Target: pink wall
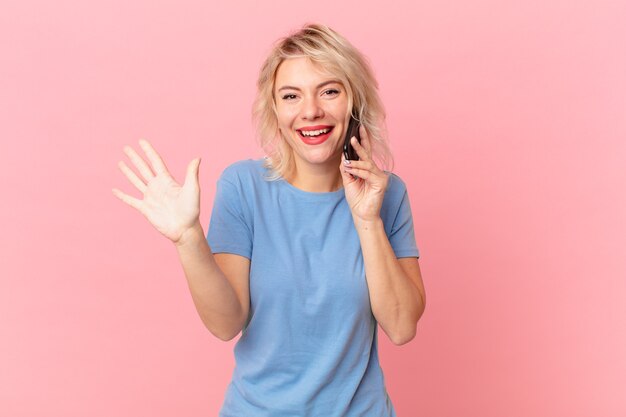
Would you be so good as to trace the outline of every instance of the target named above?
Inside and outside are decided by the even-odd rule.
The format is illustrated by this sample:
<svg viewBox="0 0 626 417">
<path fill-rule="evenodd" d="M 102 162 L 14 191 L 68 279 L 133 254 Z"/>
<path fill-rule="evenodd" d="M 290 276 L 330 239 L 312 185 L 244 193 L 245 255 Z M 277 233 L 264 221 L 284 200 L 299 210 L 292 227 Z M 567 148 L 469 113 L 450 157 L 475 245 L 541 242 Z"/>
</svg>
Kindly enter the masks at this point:
<svg viewBox="0 0 626 417">
<path fill-rule="evenodd" d="M 0 290 L 0 416 L 216 416 L 233 366 L 232 346 L 210 336 L 197 317 L 174 249 L 141 216 L 112 196 L 111 187 L 134 191 L 115 165 L 123 156 L 122 147 L 146 136 L 162 153 L 175 175 L 182 179 L 187 161 L 201 155 L 202 222 L 208 224 L 215 182 L 222 169 L 235 160 L 262 155 L 254 143 L 249 114 L 256 73 L 273 40 L 307 21 L 323 21 L 340 31 L 369 56 L 380 81 L 398 173 L 409 185 L 428 303 L 414 341 L 396 348 L 381 334 L 381 357 L 389 391 L 399 416 L 521 416 L 626 416 L 626 256 L 625 188 L 626 138 L 626 6 L 618 1 L 532 1 L 356 2 L 240 2 L 66 1 L 9 1 L 0 13 L 0 176 L 2 180 Z"/>
</svg>

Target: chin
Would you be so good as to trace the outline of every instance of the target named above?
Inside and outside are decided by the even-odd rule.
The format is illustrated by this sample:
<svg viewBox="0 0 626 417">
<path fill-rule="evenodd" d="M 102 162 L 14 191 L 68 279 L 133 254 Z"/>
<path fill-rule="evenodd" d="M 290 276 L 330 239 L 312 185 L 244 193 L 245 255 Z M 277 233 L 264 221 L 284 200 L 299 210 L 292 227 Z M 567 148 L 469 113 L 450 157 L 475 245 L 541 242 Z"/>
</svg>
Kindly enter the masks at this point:
<svg viewBox="0 0 626 417">
<path fill-rule="evenodd" d="M 341 154 L 340 150 L 322 149 L 314 149 L 316 150 L 311 150 L 299 156 L 304 159 L 310 163 L 316 164 L 320 164 L 330 162 L 341 158 Z"/>
<path fill-rule="evenodd" d="M 293 143 L 291 145 L 294 152 L 294 156 L 311 164 L 321 164 L 336 160 L 341 158 L 342 148 L 339 148 L 337 144 L 331 147 L 328 143 L 307 148 L 297 147 L 296 148 Z"/>
</svg>

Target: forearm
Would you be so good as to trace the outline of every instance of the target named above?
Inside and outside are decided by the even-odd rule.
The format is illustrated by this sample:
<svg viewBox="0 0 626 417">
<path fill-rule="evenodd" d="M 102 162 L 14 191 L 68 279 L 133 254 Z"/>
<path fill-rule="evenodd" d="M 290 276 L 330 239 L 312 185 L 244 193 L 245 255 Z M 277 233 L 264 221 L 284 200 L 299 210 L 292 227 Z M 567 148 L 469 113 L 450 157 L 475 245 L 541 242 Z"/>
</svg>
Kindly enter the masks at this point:
<svg viewBox="0 0 626 417">
<path fill-rule="evenodd" d="M 197 223 L 193 228 L 186 232 L 180 240 L 175 244 L 188 284 L 196 309 L 202 321 L 210 332 L 222 340 L 229 340 L 241 330 L 244 322 L 243 311 L 235 291 L 224 274 L 218 266 L 207 242 L 201 225 Z"/>
<path fill-rule="evenodd" d="M 417 287 L 406 273 L 398 261 L 386 235 L 381 218 L 371 222 L 354 221 L 360 239 L 365 267 L 365 271 L 373 314 L 385 332 L 395 344 L 402 344 L 408 342 L 414 337 L 417 323 L 423 312 L 425 306 L 421 295 Z"/>
</svg>

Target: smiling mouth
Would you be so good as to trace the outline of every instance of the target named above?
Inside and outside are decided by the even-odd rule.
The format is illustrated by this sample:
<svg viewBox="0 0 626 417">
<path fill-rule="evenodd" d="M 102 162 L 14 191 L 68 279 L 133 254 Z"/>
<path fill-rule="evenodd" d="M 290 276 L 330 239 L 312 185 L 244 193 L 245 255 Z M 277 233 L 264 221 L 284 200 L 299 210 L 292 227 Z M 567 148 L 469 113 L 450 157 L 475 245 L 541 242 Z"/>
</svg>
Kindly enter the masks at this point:
<svg viewBox="0 0 626 417">
<path fill-rule="evenodd" d="M 315 138 L 330 133 L 333 129 L 333 127 L 327 127 L 329 128 L 325 128 L 314 130 L 297 130 L 298 134 L 302 137 L 307 138 Z"/>
<path fill-rule="evenodd" d="M 332 132 L 334 127 L 323 127 L 325 128 L 318 129 L 296 130 L 300 139 L 307 145 L 318 145 L 324 143 L 330 136 Z"/>
</svg>

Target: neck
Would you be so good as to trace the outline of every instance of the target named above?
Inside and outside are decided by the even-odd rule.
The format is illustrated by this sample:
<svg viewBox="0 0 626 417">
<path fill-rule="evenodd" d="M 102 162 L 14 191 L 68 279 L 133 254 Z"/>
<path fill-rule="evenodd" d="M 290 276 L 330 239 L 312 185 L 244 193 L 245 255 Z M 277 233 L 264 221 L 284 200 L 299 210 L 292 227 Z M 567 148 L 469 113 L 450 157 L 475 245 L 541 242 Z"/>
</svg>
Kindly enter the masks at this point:
<svg viewBox="0 0 626 417">
<path fill-rule="evenodd" d="M 293 186 L 304 191 L 311 192 L 333 192 L 339 190 L 343 185 L 341 174 L 339 170 L 340 157 L 335 161 L 334 159 L 321 166 L 317 164 L 308 164 L 302 161 L 296 159 L 293 170 L 285 179 Z"/>
</svg>

